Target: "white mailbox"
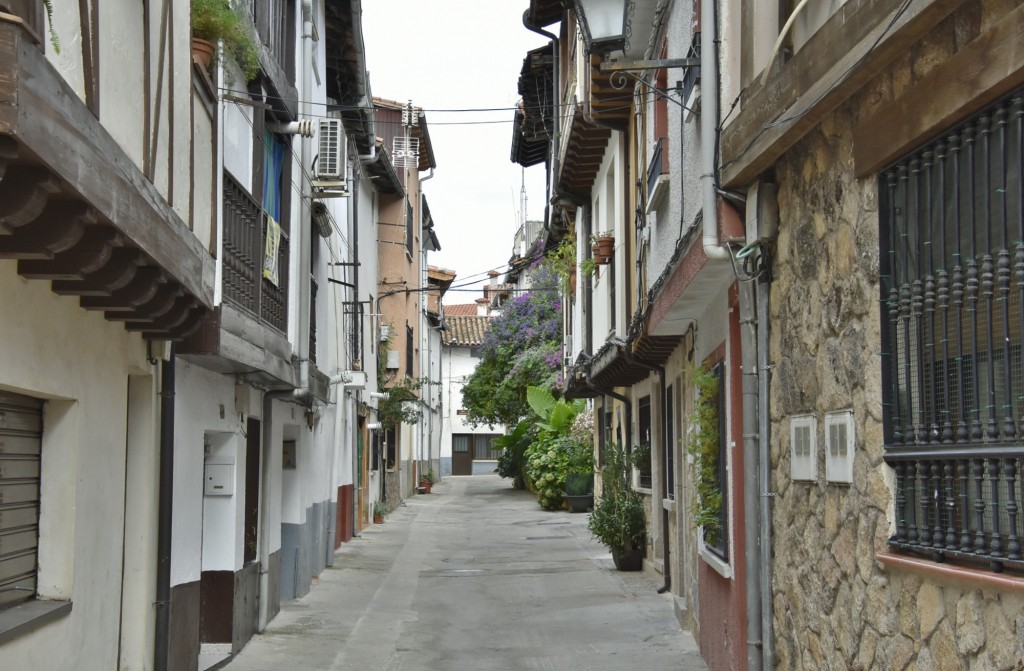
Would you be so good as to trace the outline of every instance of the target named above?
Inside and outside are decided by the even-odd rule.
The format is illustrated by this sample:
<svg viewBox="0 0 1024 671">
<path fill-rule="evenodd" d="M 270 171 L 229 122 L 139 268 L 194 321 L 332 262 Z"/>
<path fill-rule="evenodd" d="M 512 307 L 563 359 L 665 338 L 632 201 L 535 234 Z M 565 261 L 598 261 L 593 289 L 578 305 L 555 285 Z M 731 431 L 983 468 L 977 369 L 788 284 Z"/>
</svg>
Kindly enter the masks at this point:
<svg viewBox="0 0 1024 671">
<path fill-rule="evenodd" d="M 205 466 L 205 479 L 204 494 L 207 496 L 230 496 L 234 494 L 234 464 L 208 463 Z"/>
</svg>

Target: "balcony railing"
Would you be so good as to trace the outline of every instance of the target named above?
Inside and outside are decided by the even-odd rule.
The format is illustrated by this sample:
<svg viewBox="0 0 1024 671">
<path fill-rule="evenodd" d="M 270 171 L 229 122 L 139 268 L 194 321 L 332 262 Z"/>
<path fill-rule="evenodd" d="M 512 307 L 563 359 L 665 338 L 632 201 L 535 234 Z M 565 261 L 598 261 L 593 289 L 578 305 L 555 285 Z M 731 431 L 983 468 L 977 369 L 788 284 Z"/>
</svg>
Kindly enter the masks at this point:
<svg viewBox="0 0 1024 671">
<path fill-rule="evenodd" d="M 283 230 L 278 252 L 279 284 L 275 285 L 262 277 L 266 229 L 266 218 L 261 207 L 251 196 L 229 173 L 224 172 L 224 233 L 223 292 L 224 298 L 266 324 L 283 333 L 287 332 L 287 287 L 289 248 L 287 232 Z"/>
<path fill-rule="evenodd" d="M 658 139 L 653 150 L 647 172 L 647 196 L 649 200 L 653 194 L 659 177 L 669 173 L 668 154 L 668 138 L 663 137 Z"/>
</svg>

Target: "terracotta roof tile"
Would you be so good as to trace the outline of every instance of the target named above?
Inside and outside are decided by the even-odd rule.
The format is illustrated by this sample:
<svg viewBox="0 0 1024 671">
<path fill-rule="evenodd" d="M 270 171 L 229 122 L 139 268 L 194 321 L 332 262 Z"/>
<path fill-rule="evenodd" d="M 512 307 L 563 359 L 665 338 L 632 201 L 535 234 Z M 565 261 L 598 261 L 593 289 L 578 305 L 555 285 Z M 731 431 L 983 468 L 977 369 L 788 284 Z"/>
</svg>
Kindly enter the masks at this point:
<svg viewBox="0 0 1024 671">
<path fill-rule="evenodd" d="M 445 314 L 450 317 L 454 317 L 477 316 L 477 304 L 469 304 L 447 305 L 444 305 Z"/>
<path fill-rule="evenodd" d="M 485 316 L 452 316 L 448 314 L 445 319 L 446 330 L 444 334 L 445 344 L 459 346 L 477 346 L 481 345 L 492 318 Z"/>
</svg>

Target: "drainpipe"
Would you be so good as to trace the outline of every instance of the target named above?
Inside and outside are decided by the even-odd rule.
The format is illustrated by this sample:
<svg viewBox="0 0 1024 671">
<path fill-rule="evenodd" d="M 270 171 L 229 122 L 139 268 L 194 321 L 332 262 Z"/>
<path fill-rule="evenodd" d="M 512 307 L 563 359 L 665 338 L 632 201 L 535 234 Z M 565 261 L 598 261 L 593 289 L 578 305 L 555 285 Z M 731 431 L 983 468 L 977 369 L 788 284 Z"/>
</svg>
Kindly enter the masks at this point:
<svg viewBox="0 0 1024 671">
<path fill-rule="evenodd" d="M 700 149 L 702 192 L 703 234 L 703 249 L 709 260 L 728 260 L 730 256 L 729 250 L 720 243 L 718 232 L 717 199 L 715 179 L 717 170 L 716 161 L 716 151 L 719 116 L 718 104 L 719 90 L 718 54 L 716 45 L 718 28 L 716 0 L 701 0 L 701 15 L 705 24 L 701 31 L 701 41 L 700 62 L 703 93 L 701 102 L 700 129 Z"/>
<path fill-rule="evenodd" d="M 154 670 L 165 671 L 169 665 L 171 590 L 171 569 L 173 493 L 175 398 L 175 359 L 173 343 L 169 343 L 169 357 L 161 364 L 160 413 L 160 460 L 158 506 L 156 613 L 154 651 Z"/>
<path fill-rule="evenodd" d="M 659 378 L 659 401 L 663 430 L 663 440 L 669 435 L 669 423 L 667 403 L 665 367 L 659 365 L 649 364 L 634 357 L 630 351 L 627 343 L 622 342 L 619 346 L 627 360 L 641 367 L 656 373 Z M 668 533 L 668 511 L 664 509 L 664 505 L 660 504 L 661 511 L 663 554 L 663 585 L 657 593 L 666 593 L 671 587 L 671 576 L 669 560 L 670 550 L 670 539 Z M 662 499 L 667 498 L 667 473 L 662 471 Z M 654 511 L 654 501 L 652 496 L 652 516 Z"/>
<path fill-rule="evenodd" d="M 758 432 L 759 409 L 758 340 L 761 330 L 755 318 L 755 305 L 754 288 L 751 282 L 740 282 L 740 322 L 743 329 L 741 337 L 743 420 L 743 453 L 744 539 L 745 547 L 744 574 L 746 590 L 747 635 L 747 671 L 759 671 L 762 667 L 762 602 L 763 594 L 760 567 L 755 564 L 754 557 L 761 558 L 761 524 L 760 451 L 761 447 Z"/>
<path fill-rule="evenodd" d="M 757 336 L 758 396 L 758 433 L 760 437 L 759 465 L 759 490 L 761 495 L 760 516 L 760 567 L 763 669 L 771 670 L 775 668 L 773 629 L 773 600 L 771 574 L 772 543 L 770 475 L 769 366 L 768 354 L 770 274 L 766 273 L 757 286 L 757 308 L 758 330 Z"/>
<path fill-rule="evenodd" d="M 350 425 L 354 430 L 351 445 L 352 476 L 353 484 L 353 503 L 351 512 L 353 535 L 359 531 L 358 493 L 360 481 L 362 474 L 358 448 L 360 438 L 359 432 L 359 424 L 356 410 L 353 403 L 351 407 Z M 352 199 L 353 207 L 352 261 L 357 261 L 359 257 L 359 203 L 361 179 L 355 175 L 354 168 L 353 191 Z M 353 290 L 356 302 L 360 301 L 359 282 L 361 266 L 357 264 L 353 269 Z M 363 336 L 362 319 L 359 323 L 360 362 L 362 369 L 366 370 L 362 347 L 363 343 Z M 361 303 L 357 303 L 357 309 L 361 310 Z"/>
</svg>

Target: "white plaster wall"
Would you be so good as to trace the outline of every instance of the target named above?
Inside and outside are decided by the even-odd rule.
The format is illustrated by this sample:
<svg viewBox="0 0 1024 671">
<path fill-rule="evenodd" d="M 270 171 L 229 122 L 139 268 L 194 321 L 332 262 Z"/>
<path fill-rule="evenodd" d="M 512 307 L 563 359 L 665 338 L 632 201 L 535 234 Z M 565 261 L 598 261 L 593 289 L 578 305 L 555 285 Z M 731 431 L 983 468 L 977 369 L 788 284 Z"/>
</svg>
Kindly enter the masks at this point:
<svg viewBox="0 0 1024 671">
<path fill-rule="evenodd" d="M 5 669 L 116 668 L 119 631 L 122 552 L 135 553 L 137 548 L 123 544 L 128 376 L 151 374 L 142 339 L 103 319 L 102 314 L 83 311 L 75 298 L 54 295 L 47 282 L 27 281 L 16 274 L 16 262 L 0 260 L 0 343 L 0 388 L 53 401 L 44 408 L 39 565 L 39 593 L 46 598 L 73 599 L 74 609 L 66 616 L 4 644 L 0 658 Z"/>
<path fill-rule="evenodd" d="M 174 507 L 173 512 L 171 586 L 199 581 L 202 570 L 234 570 L 241 567 L 242 545 L 240 536 L 244 511 L 245 422 L 235 410 L 235 386 L 233 378 L 212 372 L 179 359 L 176 368 L 175 426 Z M 231 497 L 204 497 L 206 444 L 210 445 L 211 457 L 225 459 L 233 456 L 235 464 L 235 494 Z M 210 530 L 204 529 L 204 506 L 207 502 L 211 509 L 206 517 L 210 522 Z M 210 548 L 204 548 L 204 534 L 216 539 Z"/>
<path fill-rule="evenodd" d="M 143 166 L 144 126 L 144 84 L 145 70 L 141 47 L 145 28 L 142 3 L 126 0 L 98 3 L 96 8 L 101 32 L 98 39 L 101 71 L 100 84 L 100 120 L 108 131 L 137 166 Z M 162 121 L 161 146 L 165 151 L 158 154 L 166 159 L 167 107 L 169 78 L 165 76 L 160 108 L 155 105 L 157 68 L 154 61 L 152 73 L 154 104 L 151 114 L 155 115 L 159 112 Z M 151 15 L 150 32 L 151 44 L 160 45 L 160 16 Z M 172 13 L 189 12 L 189 6 L 182 4 L 172 9 Z M 190 43 L 183 38 L 175 40 L 174 46 L 179 49 Z M 186 129 L 188 116 L 184 116 L 185 123 L 181 128 Z M 157 180 L 158 188 L 165 180 Z"/>
<path fill-rule="evenodd" d="M 186 174 L 181 184 L 187 188 L 190 180 L 195 186 L 195 195 L 191 205 L 191 214 L 182 218 L 190 223 L 195 235 L 205 248 L 216 254 L 218 249 L 214 235 L 217 204 L 220 199 L 220 191 L 214 187 L 221 180 L 218 174 L 216 181 L 211 155 L 216 149 L 215 143 L 214 122 L 205 104 L 197 95 L 192 101 L 194 125 L 193 170 L 191 177 Z M 219 292 L 220 280 L 219 276 L 217 284 Z"/>
<path fill-rule="evenodd" d="M 610 280 L 609 266 L 600 266 L 591 279 L 593 288 L 592 306 L 594 347 L 595 351 L 609 338 L 613 336 L 610 307 L 610 292 L 618 291 L 616 308 L 620 315 L 616 328 L 618 332 L 624 332 L 625 328 L 621 314 L 626 301 L 624 275 L 633 271 L 626 262 L 624 241 L 626 233 L 622 210 L 623 177 L 622 172 L 623 161 L 621 133 L 612 132 L 592 189 L 592 231 L 594 235 L 611 230 L 616 238 L 616 246 L 612 263 L 616 264 L 616 287 Z"/>
<path fill-rule="evenodd" d="M 654 213 L 649 250 L 648 283 L 653 284 L 671 258 L 678 238 L 692 228 L 694 219 L 701 208 L 699 158 L 700 154 L 699 133 L 699 116 L 694 116 L 683 122 L 684 111 L 679 105 L 669 102 L 668 113 L 670 188 L 668 197 Z M 686 58 L 691 40 L 692 15 L 689 6 L 684 3 L 675 3 L 670 14 L 668 28 L 669 33 L 668 58 Z M 683 70 L 669 70 L 668 82 L 674 86 L 674 81 L 683 77 Z"/>
<path fill-rule="evenodd" d="M 482 434 L 505 433 L 503 426 L 484 426 L 474 428 L 466 422 L 464 415 L 458 414 L 458 410 L 463 407 L 462 391 L 468 378 L 475 370 L 480 360 L 472 356 L 470 347 L 453 347 L 449 346 L 444 348 L 442 364 L 441 387 L 444 391 L 440 452 L 440 458 L 452 458 L 452 434 Z"/>
</svg>

